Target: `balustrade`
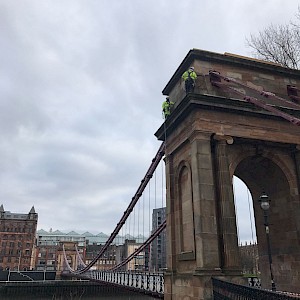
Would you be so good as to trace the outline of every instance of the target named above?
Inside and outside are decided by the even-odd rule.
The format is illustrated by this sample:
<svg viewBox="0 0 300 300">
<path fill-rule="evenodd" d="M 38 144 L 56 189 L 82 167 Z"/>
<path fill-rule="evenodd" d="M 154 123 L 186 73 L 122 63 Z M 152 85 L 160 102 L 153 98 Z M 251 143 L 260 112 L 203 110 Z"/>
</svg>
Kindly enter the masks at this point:
<svg viewBox="0 0 300 300">
<path fill-rule="evenodd" d="M 94 280 L 102 281 L 107 282 L 118 285 L 126 286 L 136 290 L 143 291 L 150 294 L 155 295 L 160 298 L 163 298 L 164 290 L 164 277 L 163 273 L 138 272 L 131 272 L 133 271 L 125 272 L 98 271 L 93 270 L 93 271 L 86 272 L 86 277 L 90 278 Z"/>
<path fill-rule="evenodd" d="M 247 300 L 263 299 L 274 300 L 286 300 L 299 299 L 300 295 L 294 295 L 281 292 L 275 292 L 268 290 L 263 290 L 265 289 L 251 287 L 244 285 L 240 285 L 228 282 L 214 278 L 212 279 L 213 287 L 213 295 L 215 300 L 223 300 L 227 299 L 240 300 L 240 299 Z"/>
</svg>

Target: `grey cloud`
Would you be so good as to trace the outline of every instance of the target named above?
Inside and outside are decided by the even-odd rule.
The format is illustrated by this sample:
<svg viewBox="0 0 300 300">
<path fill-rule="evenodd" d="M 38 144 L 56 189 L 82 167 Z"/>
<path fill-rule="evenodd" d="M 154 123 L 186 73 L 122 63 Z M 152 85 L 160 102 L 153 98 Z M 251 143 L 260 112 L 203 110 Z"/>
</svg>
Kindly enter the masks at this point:
<svg viewBox="0 0 300 300">
<path fill-rule="evenodd" d="M 119 1 L 98 1 L 56 0 L 50 1 L 26 0 L 16 3 L 9 0 L 0 0 L 0 40 L 1 44 L 0 67 L 0 193 L 5 209 L 18 212 L 27 212 L 34 204 L 39 215 L 39 227 L 76 230 L 83 225 L 77 221 L 85 219 L 85 230 L 110 232 L 133 195 L 160 144 L 153 135 L 163 121 L 161 114 L 162 90 L 189 50 L 194 47 L 217 52 L 232 52 L 247 56 L 244 39 L 252 29 L 258 30 L 263 25 L 281 18 L 288 20 L 299 5 L 296 0 L 291 1 L 284 11 L 275 9 L 282 1 L 260 3 L 260 10 L 253 10 L 250 15 L 248 10 L 257 4 L 254 0 L 225 2 L 221 1 L 161 1 L 141 0 Z"/>
</svg>

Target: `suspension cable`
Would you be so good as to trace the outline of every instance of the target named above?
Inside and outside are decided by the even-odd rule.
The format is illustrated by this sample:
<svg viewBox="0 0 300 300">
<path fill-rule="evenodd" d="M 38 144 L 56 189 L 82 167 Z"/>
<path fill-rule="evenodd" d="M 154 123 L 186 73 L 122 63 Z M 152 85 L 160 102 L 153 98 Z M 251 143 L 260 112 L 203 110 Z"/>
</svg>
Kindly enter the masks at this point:
<svg viewBox="0 0 300 300">
<path fill-rule="evenodd" d="M 258 93 L 266 98 L 272 98 L 289 105 L 291 107 L 292 107 L 296 109 L 300 109 L 300 105 L 294 102 L 292 102 L 281 97 L 280 97 L 273 93 L 268 91 L 262 91 L 255 87 L 248 84 L 240 81 L 236 79 L 230 77 L 226 77 L 222 75 L 215 71 L 210 71 L 209 73 L 222 79 L 227 82 L 232 82 L 238 85 L 245 87 Z"/>
<path fill-rule="evenodd" d="M 111 269 L 109 270 L 112 271 L 118 269 L 123 266 L 131 260 L 138 254 L 144 250 L 166 227 L 166 221 L 164 221 L 150 236 L 146 241 L 129 256 L 123 261 L 122 262 Z"/>
<path fill-rule="evenodd" d="M 250 193 L 248 187 L 247 190 L 247 196 L 248 200 L 249 216 L 251 228 L 252 241 L 254 245 L 254 240 L 253 225 L 253 219 L 251 211 L 250 200 L 250 195 L 249 195 Z"/>
<path fill-rule="evenodd" d="M 248 96 L 246 95 L 242 92 L 233 87 L 227 85 L 218 81 L 212 79 L 213 77 L 217 77 L 224 80 L 224 81 L 237 83 L 237 81 L 233 81 L 233 80 L 223 76 L 218 73 L 214 71 L 210 71 L 211 79 L 211 84 L 217 87 L 229 90 L 234 93 L 240 95 L 244 100 L 268 111 L 273 113 L 278 116 L 279 116 L 295 125 L 300 126 L 300 119 L 292 116 L 289 114 L 284 112 L 265 102 L 254 97 Z M 267 92 L 264 92 L 260 94 L 264 96 L 268 96 L 275 95 L 271 93 Z M 298 104 L 291 102 L 289 102 L 292 106 Z"/>
<path fill-rule="evenodd" d="M 149 205 L 148 209 L 149 213 L 148 211 L 149 214 L 148 219 L 149 233 L 149 237 L 151 234 L 151 222 L 150 224 L 151 220 L 151 206 L 150 208 L 151 202 L 150 197 L 151 195 L 150 184 L 149 182 L 148 195 L 148 205 Z"/>
<path fill-rule="evenodd" d="M 155 170 L 162 158 L 165 152 L 165 142 L 163 142 L 160 147 L 155 156 L 152 160 L 151 164 L 140 184 L 128 207 L 124 213 L 121 219 L 118 223 L 116 227 L 108 239 L 105 244 L 96 256 L 92 260 L 88 265 L 80 270 L 76 270 L 69 269 L 74 274 L 81 274 L 89 270 L 98 260 L 108 248 L 122 227 L 125 223 L 128 217 L 131 213 L 134 207 L 139 199 L 142 195 L 147 185 L 152 177 Z"/>
<path fill-rule="evenodd" d="M 86 265 L 83 261 L 78 249 L 77 245 L 75 245 L 76 252 L 79 263 L 81 265 L 85 267 Z"/>
<path fill-rule="evenodd" d="M 239 243 L 241 243 L 240 239 L 239 226 L 238 214 L 237 207 L 237 203 L 235 189 L 235 184 L 233 184 L 233 190 L 234 202 L 236 219 L 237 232 L 238 238 Z"/>
<path fill-rule="evenodd" d="M 166 192 L 164 186 L 165 188 L 164 183 L 164 178 L 165 172 L 164 165 L 162 162 L 161 166 L 162 164 L 162 173 L 161 175 L 162 179 L 161 186 L 162 196 L 161 198 L 162 200 L 161 206 L 163 209 L 164 205 L 164 196 Z"/>
</svg>

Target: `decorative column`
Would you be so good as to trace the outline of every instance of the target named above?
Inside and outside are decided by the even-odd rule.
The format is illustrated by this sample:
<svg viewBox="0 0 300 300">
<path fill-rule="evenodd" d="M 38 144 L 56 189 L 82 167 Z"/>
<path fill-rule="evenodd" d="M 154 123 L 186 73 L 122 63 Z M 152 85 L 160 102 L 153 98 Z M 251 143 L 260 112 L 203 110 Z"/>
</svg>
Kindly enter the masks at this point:
<svg viewBox="0 0 300 300">
<path fill-rule="evenodd" d="M 294 154 L 295 159 L 295 163 L 297 178 L 298 190 L 299 190 L 298 194 L 300 194 L 300 145 L 298 145 L 297 144 L 295 154 Z"/>
<path fill-rule="evenodd" d="M 297 145 L 296 147 L 296 151 L 294 155 L 295 166 L 297 179 L 298 194 L 298 198 L 300 194 L 300 145 Z M 294 218 L 296 223 L 298 233 L 299 231 L 300 233 L 300 218 L 298 217 L 300 214 L 300 208 L 297 200 L 297 206 L 296 204 L 293 208 L 295 218 L 294 216 Z"/>
<path fill-rule="evenodd" d="M 176 256 L 175 243 L 176 243 L 174 230 L 175 232 L 174 205 L 174 176 L 173 159 L 173 155 L 166 155 L 165 160 L 166 183 L 166 217 L 167 225 L 166 229 L 167 241 L 166 249 L 167 257 L 167 269 L 170 271 L 176 271 Z"/>
<path fill-rule="evenodd" d="M 167 269 L 164 275 L 164 300 L 172 300 L 174 280 L 174 273 L 176 273 L 176 247 L 175 230 L 174 207 L 174 175 L 173 160 L 173 156 L 165 152 L 165 159 L 166 185 L 166 219 L 167 223 L 166 230 L 166 241 L 167 239 L 166 248 L 166 252 L 167 256 L 166 259 L 167 265 Z"/>
<path fill-rule="evenodd" d="M 195 134 L 190 138 L 191 150 L 190 149 L 191 159 L 193 194 L 195 238 L 196 254 L 196 271 L 200 274 L 215 275 L 220 274 L 220 262 L 218 234 L 217 227 L 217 223 L 215 195 L 215 187 L 211 146 L 211 134 L 195 132 Z"/>
<path fill-rule="evenodd" d="M 232 182 L 232 179 L 229 170 L 229 165 L 227 151 L 228 145 L 233 144 L 233 140 L 231 136 L 218 135 L 214 135 L 215 145 L 215 159 L 217 194 L 217 209 L 219 216 L 219 235 L 221 247 L 221 263 L 222 271 L 228 274 L 237 275 L 241 273 L 241 261 L 238 246 L 238 242 L 236 220 L 234 201 Z"/>
</svg>

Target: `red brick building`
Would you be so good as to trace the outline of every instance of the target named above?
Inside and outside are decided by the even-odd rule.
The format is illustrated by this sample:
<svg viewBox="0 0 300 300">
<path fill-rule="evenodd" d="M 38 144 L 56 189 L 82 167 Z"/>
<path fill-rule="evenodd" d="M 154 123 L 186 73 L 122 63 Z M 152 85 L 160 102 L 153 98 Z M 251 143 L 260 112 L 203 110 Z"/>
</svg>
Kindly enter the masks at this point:
<svg viewBox="0 0 300 300">
<path fill-rule="evenodd" d="M 35 211 L 34 207 L 32 207 L 28 214 L 12 213 L 9 211 L 5 211 L 2 204 L 0 207 L 0 270 L 10 269 L 11 270 L 29 270 L 33 268 L 34 264 L 34 254 L 36 234 L 38 215 Z"/>
</svg>

